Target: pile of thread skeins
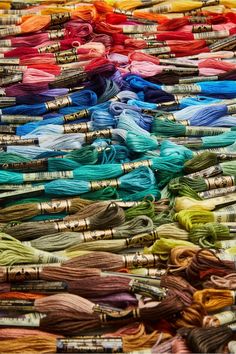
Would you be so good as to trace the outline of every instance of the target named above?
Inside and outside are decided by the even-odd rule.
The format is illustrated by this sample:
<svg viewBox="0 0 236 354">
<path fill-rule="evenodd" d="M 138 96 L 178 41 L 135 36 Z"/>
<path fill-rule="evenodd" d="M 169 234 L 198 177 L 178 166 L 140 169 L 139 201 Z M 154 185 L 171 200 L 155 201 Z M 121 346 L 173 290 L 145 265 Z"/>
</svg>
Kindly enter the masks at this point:
<svg viewBox="0 0 236 354">
<path fill-rule="evenodd" d="M 0 0 L 0 354 L 106 353 L 167 354 L 209 353 L 236 354 L 236 58 L 236 0 L 129 0 Z"/>
</svg>

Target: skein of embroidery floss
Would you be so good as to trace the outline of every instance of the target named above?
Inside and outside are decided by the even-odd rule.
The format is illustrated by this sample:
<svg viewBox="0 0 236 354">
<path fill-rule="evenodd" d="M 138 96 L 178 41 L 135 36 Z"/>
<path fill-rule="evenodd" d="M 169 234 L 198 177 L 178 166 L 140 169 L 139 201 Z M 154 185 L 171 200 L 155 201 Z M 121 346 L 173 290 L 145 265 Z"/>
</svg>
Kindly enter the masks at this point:
<svg viewBox="0 0 236 354">
<path fill-rule="evenodd" d="M 70 247 L 79 245 L 86 242 L 90 243 L 94 241 L 103 240 L 107 240 L 106 243 L 110 239 L 122 239 L 126 240 L 129 237 L 144 233 L 147 234 L 153 230 L 153 222 L 148 217 L 142 216 L 138 216 L 130 221 L 124 222 L 121 226 L 110 229 L 104 230 L 99 230 L 77 233 L 79 232 L 67 232 L 56 234 L 43 236 L 36 239 L 30 241 L 30 245 L 35 248 L 50 251 L 54 251 L 63 250 Z"/>
<path fill-rule="evenodd" d="M 60 98 L 54 101 L 49 101 L 48 103 L 35 105 L 23 105 L 12 107 L 12 109 L 8 108 L 4 108 L 2 111 L 3 114 L 22 114 L 35 115 L 41 115 L 46 113 L 49 111 L 61 108 L 69 105 L 84 106 L 95 105 L 97 102 L 97 98 L 96 94 L 92 91 L 88 90 L 84 90 L 77 93 L 73 93 L 70 95 L 60 99 Z"/>
<path fill-rule="evenodd" d="M 78 231 L 106 229 L 110 227 L 114 227 L 119 225 L 123 223 L 125 219 L 124 211 L 114 203 L 107 204 L 109 205 L 104 205 L 104 209 L 97 214 L 87 218 L 83 219 L 76 218 L 72 220 L 68 221 L 61 221 L 45 223 L 41 222 L 36 223 L 34 222 L 27 222 L 14 226 L 6 227 L 4 231 L 11 235 L 15 234 L 17 238 L 23 240 L 33 239 L 45 235 L 50 234 L 54 234 L 58 232 L 69 231 Z M 31 231 L 33 226 L 33 232 Z"/>
</svg>

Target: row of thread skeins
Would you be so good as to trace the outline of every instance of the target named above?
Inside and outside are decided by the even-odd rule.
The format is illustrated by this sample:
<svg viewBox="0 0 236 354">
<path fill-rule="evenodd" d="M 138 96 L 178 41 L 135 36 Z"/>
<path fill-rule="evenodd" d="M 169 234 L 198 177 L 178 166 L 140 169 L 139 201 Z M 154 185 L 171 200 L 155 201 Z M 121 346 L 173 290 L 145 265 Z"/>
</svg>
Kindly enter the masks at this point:
<svg viewBox="0 0 236 354">
<path fill-rule="evenodd" d="M 101 333 L 106 338 L 108 330 L 110 337 L 122 337 L 123 351 L 135 349 L 153 349 L 149 352 L 191 353 L 234 352 L 235 344 L 234 339 L 235 323 L 235 277 L 234 262 L 221 261 L 213 252 L 205 250 L 195 250 L 195 253 L 185 249 L 185 252 L 189 251 L 188 266 L 168 270 L 177 274 L 158 275 L 158 271 L 149 269 L 149 275 L 144 282 L 134 280 L 137 273 L 132 274 L 131 270 L 126 269 L 126 273 L 119 273 L 115 276 L 108 273 L 100 274 L 100 284 L 98 278 L 99 271 L 94 269 L 75 268 L 62 265 L 60 270 L 52 265 L 43 267 L 38 273 L 41 277 L 50 281 L 61 278 L 63 273 L 65 282 L 69 277 L 68 284 L 80 284 L 83 290 L 83 297 L 77 295 L 61 293 L 54 295 L 46 295 L 42 287 L 50 289 L 50 283 L 41 282 L 38 287 L 42 292 L 36 290 L 32 293 L 19 292 L 23 289 L 32 289 L 32 282 L 5 285 L 5 291 L 13 288 L 14 292 L 2 292 L 0 305 L 5 311 L 9 304 L 14 311 L 14 315 L 4 317 L 8 332 L 2 328 L 0 334 L 5 337 L 1 341 L 4 346 L 10 339 L 22 334 L 23 338 L 19 340 L 13 340 L 14 345 L 11 350 L 27 350 L 36 344 L 36 334 L 40 339 L 42 353 L 50 346 L 55 346 L 55 337 L 35 330 L 29 330 L 25 324 L 26 329 L 16 330 L 11 328 L 11 323 L 7 322 L 7 318 L 16 318 L 16 313 L 37 311 L 38 324 L 34 324 L 42 331 L 68 336 L 75 336 L 82 335 L 86 329 L 85 343 L 88 338 L 89 330 L 103 328 Z M 103 260 L 108 260 L 106 253 L 98 254 L 97 265 L 107 270 Z M 82 338 L 77 338 L 74 352 L 80 352 L 79 347 L 86 352 Z M 126 293 L 128 292 L 144 295 L 139 300 Z M 108 307 L 115 302 L 119 304 L 120 310 Z M 113 333 L 112 328 L 117 325 L 121 328 Z M 195 267 L 194 277 L 188 272 Z M 25 306 L 20 310 L 19 301 Z M 37 282 L 34 280 L 34 289 L 37 289 Z M 115 262 L 111 255 L 109 262 Z M 30 324 L 30 315 L 25 314 L 25 318 L 29 318 Z M 25 267 L 17 267 L 17 272 Z M 72 277 L 76 277 L 76 281 L 71 281 Z M 118 294 L 122 290 L 127 294 Z M 57 313 L 60 308 L 60 319 Z M 89 262 L 91 258 L 86 263 L 93 267 Z M 19 316 L 18 323 L 22 320 Z M 206 274 L 202 276 L 204 269 Z M 186 275 L 189 281 L 185 280 Z M 40 338 L 44 335 L 44 340 Z"/>
</svg>

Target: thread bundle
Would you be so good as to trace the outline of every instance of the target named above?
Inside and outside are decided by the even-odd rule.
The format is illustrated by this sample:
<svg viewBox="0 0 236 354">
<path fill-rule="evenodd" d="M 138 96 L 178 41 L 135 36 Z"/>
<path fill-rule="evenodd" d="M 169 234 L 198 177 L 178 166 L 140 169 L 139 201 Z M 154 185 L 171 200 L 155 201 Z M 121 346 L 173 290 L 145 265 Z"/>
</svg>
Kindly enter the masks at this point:
<svg viewBox="0 0 236 354">
<path fill-rule="evenodd" d="M 16 2 L 7 0 L 0 4 L 0 294 L 0 337 L 1 353 L 119 352 L 136 353 L 235 353 L 236 227 L 236 123 L 236 72 L 235 59 L 236 31 L 235 0 L 205 1 L 123 1 L 70 2 L 65 0 Z"/>
</svg>

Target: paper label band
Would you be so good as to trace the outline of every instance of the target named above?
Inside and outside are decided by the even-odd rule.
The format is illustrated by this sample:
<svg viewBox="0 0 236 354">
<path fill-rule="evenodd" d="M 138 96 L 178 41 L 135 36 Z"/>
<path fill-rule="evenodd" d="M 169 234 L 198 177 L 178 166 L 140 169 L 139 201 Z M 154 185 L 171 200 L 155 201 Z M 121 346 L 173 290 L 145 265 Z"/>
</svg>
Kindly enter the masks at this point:
<svg viewBox="0 0 236 354">
<path fill-rule="evenodd" d="M 67 290 L 67 285 L 65 282 L 43 281 L 34 281 L 32 282 L 29 281 L 25 282 L 21 283 L 23 284 L 16 283 L 18 284 L 11 284 L 11 291 L 24 292 L 28 292 L 35 293 L 33 292 L 53 293 L 63 291 L 63 292 Z"/>
<path fill-rule="evenodd" d="M 9 327 L 15 326 L 18 327 L 40 327 L 40 319 L 46 316 L 38 313 L 29 313 L 31 314 L 26 314 L 18 316 L 12 317 L 0 317 L 0 326 Z"/>
<path fill-rule="evenodd" d="M 214 318 L 215 317 L 219 320 L 219 324 L 222 325 L 230 323 L 235 321 L 236 319 L 236 312 L 234 311 L 225 311 L 220 313 L 214 314 Z"/>
<path fill-rule="evenodd" d="M 18 82 L 22 80 L 22 74 L 16 74 L 14 75 L 7 76 L 4 78 L 0 78 L 0 85 L 3 86 L 13 83 L 14 83 Z"/>
<path fill-rule="evenodd" d="M 9 36 L 13 36 L 21 33 L 21 29 L 20 26 L 12 26 L 7 28 L 1 29 L 0 30 L 0 38 L 6 37 Z"/>
<path fill-rule="evenodd" d="M 44 187 L 42 186 L 37 186 L 39 187 L 35 187 L 29 188 L 30 187 L 24 188 L 20 188 L 19 190 L 2 193 L 0 195 L 0 200 L 5 200 L 13 198 L 17 196 L 21 196 L 22 198 L 25 196 L 41 195 L 44 190 Z"/>
<path fill-rule="evenodd" d="M 218 80 L 218 76 L 210 76 L 206 78 L 207 77 L 201 76 L 194 76 L 196 77 L 186 78 L 180 78 L 179 80 L 179 84 L 185 84 L 190 83 L 201 82 L 206 81 L 207 78 L 207 81 L 216 81 Z"/>
<path fill-rule="evenodd" d="M 20 59 L 16 58 L 0 58 L 0 65 L 19 65 L 20 63 Z M 1 29 L 0 32 L 1 34 Z"/>
<path fill-rule="evenodd" d="M 94 337 L 93 339 L 80 338 L 70 339 L 57 339 L 57 353 L 70 353 L 74 352 L 79 353 L 85 353 L 83 352 L 90 353 L 88 352 L 95 353 L 123 353 L 123 343 L 122 338 L 98 338 Z"/>
<path fill-rule="evenodd" d="M 50 40 L 61 39 L 65 38 L 64 37 L 64 32 L 65 34 L 64 30 L 57 30 L 53 31 L 49 31 L 47 32 Z"/>
<path fill-rule="evenodd" d="M 100 240 L 113 239 L 114 233 L 112 229 L 106 229 L 108 230 L 103 230 L 87 231 L 82 234 L 84 239 L 84 242 L 89 242 L 96 241 Z"/>
<path fill-rule="evenodd" d="M 69 12 L 65 12 L 61 13 L 57 13 L 51 14 L 51 26 L 60 24 L 68 21 L 69 19 L 70 21 L 71 16 Z"/>
<path fill-rule="evenodd" d="M 12 300 L 7 299 L 7 300 L 4 299 L 0 299 L 0 311 L 13 311 L 28 312 L 32 312 L 35 310 L 34 307 L 34 300 L 20 300 L 16 299 Z"/>
<path fill-rule="evenodd" d="M 186 176 L 186 177 L 191 178 L 202 177 L 209 178 L 209 177 L 218 175 L 222 173 L 223 171 L 221 165 L 219 164 L 220 165 L 215 165 L 201 171 L 192 173 Z"/>
<path fill-rule="evenodd" d="M 206 199 L 221 196 L 232 193 L 236 191 L 236 186 L 231 186 L 233 187 L 220 188 L 198 193 L 198 194 L 201 198 L 205 198 Z"/>
<path fill-rule="evenodd" d="M 157 25 L 123 25 L 122 30 L 123 28 L 123 33 L 148 33 L 157 32 Z"/>
<path fill-rule="evenodd" d="M 5 143 L 0 141 L 0 148 L 5 146 L 8 145 L 18 145 L 22 146 L 27 145 L 34 145 L 38 146 L 39 144 L 39 142 L 37 138 L 35 139 L 17 139 L 13 138 L 15 139 L 8 139 Z"/>
<path fill-rule="evenodd" d="M 65 64 L 79 61 L 79 56 L 76 54 L 66 54 L 68 55 L 61 56 L 57 56 L 56 59 L 56 63 L 59 64 Z"/>
<path fill-rule="evenodd" d="M 227 110 L 229 114 L 234 113 L 236 113 L 236 105 L 231 105 L 227 107 Z"/>
<path fill-rule="evenodd" d="M 140 310 L 137 308 L 136 308 L 132 310 L 124 310 L 119 312 L 114 311 L 110 311 L 106 313 L 103 313 L 99 316 L 100 318 L 101 323 L 107 324 L 106 323 L 128 320 L 141 318 L 140 317 Z"/>
<path fill-rule="evenodd" d="M 147 297 L 150 297 L 156 299 L 157 301 L 161 301 L 162 300 L 166 297 L 166 293 L 164 290 L 157 287 L 155 287 L 151 285 L 142 283 L 140 281 L 136 280 L 132 280 L 130 283 L 130 289 L 133 293 L 137 293 Z"/>
<path fill-rule="evenodd" d="M 123 260 L 125 269 L 126 268 L 133 268 L 148 267 L 146 268 L 158 266 L 158 262 L 159 258 L 155 255 L 143 254 L 138 253 L 136 254 L 131 254 L 123 255 Z"/>
<path fill-rule="evenodd" d="M 209 136 L 218 135 L 231 130 L 230 128 L 209 127 L 202 126 L 190 126 L 186 127 L 185 135 L 188 136 Z"/>
<path fill-rule="evenodd" d="M 44 169 L 48 167 L 48 160 L 34 160 L 29 162 L 12 163 L 8 163 L 2 164 L 1 163 L 0 168 L 8 170 L 8 169 L 15 170 L 22 170 L 27 169 L 25 170 L 34 169 L 38 169 L 36 170 Z"/>
<path fill-rule="evenodd" d="M 47 110 L 50 111 L 57 110 L 64 107 L 70 106 L 72 103 L 72 101 L 70 97 L 68 96 L 64 97 L 58 98 L 56 100 L 47 102 L 45 104 Z"/>
<path fill-rule="evenodd" d="M 93 191 L 99 190 L 108 187 L 119 188 L 120 184 L 119 180 L 117 179 L 112 179 L 110 180 L 92 181 L 90 183 L 90 190 Z"/>
<path fill-rule="evenodd" d="M 173 68 L 167 68 L 163 69 L 162 73 L 174 73 L 186 75 L 193 74 L 197 74 L 199 73 L 199 69 L 197 68 L 184 68 L 177 67 Z"/>
<path fill-rule="evenodd" d="M 214 31 L 210 32 L 196 33 L 193 34 L 194 38 L 194 39 L 198 40 L 203 39 L 209 39 L 207 38 L 215 39 L 222 38 L 230 36 L 230 34 L 228 30 L 223 30 L 219 31 Z"/>
<path fill-rule="evenodd" d="M 7 115 L 2 115 L 1 117 L 0 115 L 0 120 L 3 124 L 4 123 L 22 124 L 34 121 L 42 121 L 43 119 L 44 118 L 39 116 L 31 117 L 27 116 Z"/>
<path fill-rule="evenodd" d="M 234 186 L 235 184 L 235 180 L 234 176 L 220 176 L 218 177 L 214 177 L 206 179 L 205 180 L 206 186 L 206 190 L 214 189 L 218 188 L 222 188 Z"/>
<path fill-rule="evenodd" d="M 68 122 L 84 118 L 88 118 L 90 114 L 88 110 L 84 109 L 84 110 L 70 114 L 64 116 L 64 118 L 63 118 L 65 122 Z"/>
<path fill-rule="evenodd" d="M 192 28 L 192 33 L 201 33 L 208 32 L 213 30 L 213 26 L 212 25 L 208 25 L 207 24 L 203 25 L 194 25 Z"/>
<path fill-rule="evenodd" d="M 215 211 L 214 214 L 215 221 L 220 223 L 225 222 L 235 222 L 236 220 L 236 206 L 234 205 L 230 205 L 228 206 L 223 208 L 218 211 Z"/>
<path fill-rule="evenodd" d="M 84 133 L 89 131 L 90 129 L 90 124 L 88 123 L 80 123 L 78 124 L 73 124 L 63 125 L 63 129 L 65 134 L 70 133 Z"/>
<path fill-rule="evenodd" d="M 73 177 L 73 171 L 60 171 L 56 172 L 46 172 L 30 173 L 24 174 L 23 177 L 24 182 L 39 181 L 43 181 L 57 179 L 68 179 L 66 178 L 72 179 Z"/>
<path fill-rule="evenodd" d="M 1 133 L 6 134 L 6 133 L 9 134 L 15 134 L 16 132 L 16 128 L 12 127 L 8 125 L 9 126 L 1 125 L 0 126 L 0 135 Z"/>
<path fill-rule="evenodd" d="M 90 226 L 90 223 L 88 219 L 83 219 L 79 220 L 74 220 L 66 221 L 54 222 L 55 230 L 58 232 L 62 232 L 67 230 L 70 231 L 79 231 L 88 230 Z"/>
<path fill-rule="evenodd" d="M 113 137 L 112 136 L 112 130 L 110 129 L 103 129 L 105 130 L 101 130 L 85 133 L 85 142 L 88 143 L 92 142 L 92 141 L 97 139 L 100 138 L 104 139 Z"/>
<path fill-rule="evenodd" d="M 69 200 L 57 200 L 59 201 L 53 200 L 55 201 L 47 202 L 43 202 L 38 204 L 38 208 L 40 211 L 40 213 L 41 215 L 46 214 L 63 213 L 67 213 L 70 211 L 71 205 L 71 201 Z"/>
<path fill-rule="evenodd" d="M 133 248 L 145 246 L 151 245 L 158 237 L 159 236 L 154 233 L 150 233 L 152 234 L 147 234 L 139 235 L 132 237 L 126 239 L 126 243 L 127 247 L 133 247 Z"/>
<path fill-rule="evenodd" d="M 154 7 L 150 8 L 150 12 L 153 13 L 165 13 L 172 12 L 172 5 L 170 4 L 166 4 L 164 5 L 152 6 Z"/>
<path fill-rule="evenodd" d="M 219 241 L 220 245 L 221 250 L 222 249 L 226 249 L 228 248 L 235 247 L 236 245 L 236 240 L 228 240 L 224 241 Z"/>
<path fill-rule="evenodd" d="M 139 161 L 124 163 L 122 165 L 122 169 L 124 173 L 126 173 L 130 172 L 135 169 L 141 166 L 151 167 L 152 165 L 152 161 L 150 160 L 141 160 L 143 161 Z"/>
<path fill-rule="evenodd" d="M 136 52 L 140 52 L 152 55 L 156 55 L 164 53 L 169 53 L 171 52 L 171 48 L 167 46 L 165 47 L 161 47 L 151 48 L 141 49 Z"/>
<path fill-rule="evenodd" d="M 193 16 L 188 19 L 189 23 L 207 23 L 207 17 L 205 16 Z"/>
<path fill-rule="evenodd" d="M 147 270 L 147 275 L 151 277 L 158 278 L 162 276 L 167 274 L 167 270 L 165 269 L 159 269 L 161 270 L 149 268 Z"/>
<path fill-rule="evenodd" d="M 0 46 L 3 47 L 11 47 L 12 45 L 11 40 L 0 40 Z"/>
<path fill-rule="evenodd" d="M 38 47 L 38 52 L 41 53 L 51 53 L 59 51 L 61 46 L 60 43 L 61 42 L 57 42 L 52 44 L 51 45 L 43 46 L 39 48 Z"/>
<path fill-rule="evenodd" d="M 39 280 L 40 278 L 40 274 L 42 271 L 42 266 L 11 266 L 7 267 L 2 267 L 3 273 L 3 277 L 4 281 L 9 282 L 20 282 L 30 280 Z"/>
<path fill-rule="evenodd" d="M 197 85 L 193 84 L 188 84 L 190 85 L 176 85 L 168 86 L 164 85 L 163 88 L 166 92 L 174 94 L 183 93 L 197 93 L 201 92 L 201 87 Z"/>
</svg>

